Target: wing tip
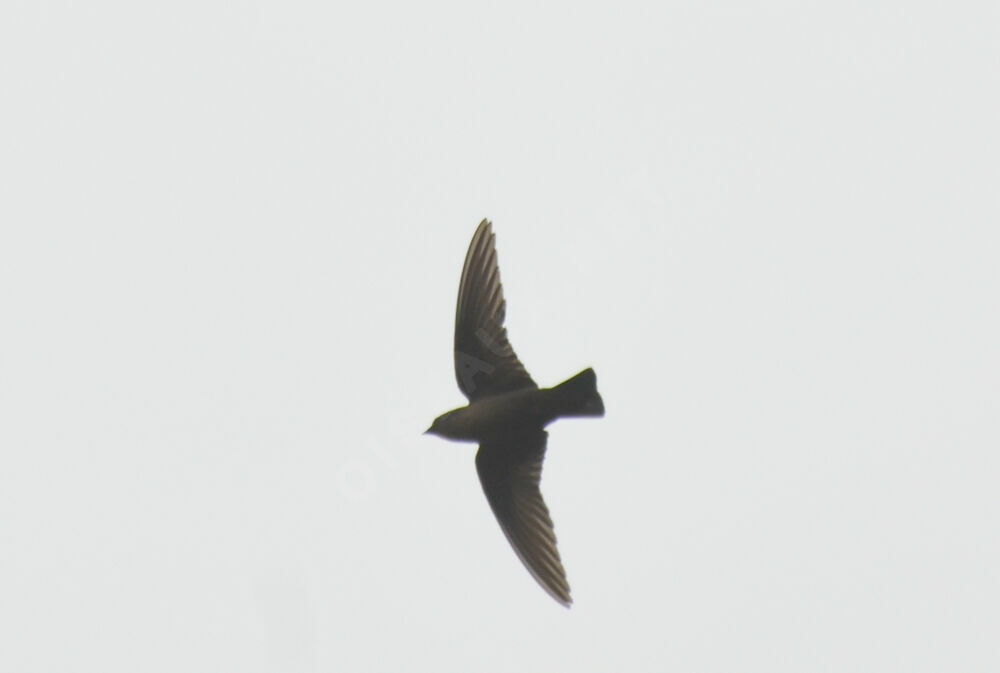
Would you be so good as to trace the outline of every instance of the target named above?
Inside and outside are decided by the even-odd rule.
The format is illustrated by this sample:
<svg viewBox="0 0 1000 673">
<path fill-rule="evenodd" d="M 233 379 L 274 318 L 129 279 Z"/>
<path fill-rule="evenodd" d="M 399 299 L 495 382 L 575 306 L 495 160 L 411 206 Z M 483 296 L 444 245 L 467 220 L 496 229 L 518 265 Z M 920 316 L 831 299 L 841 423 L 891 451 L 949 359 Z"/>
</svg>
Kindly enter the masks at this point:
<svg viewBox="0 0 1000 673">
<path fill-rule="evenodd" d="M 473 236 L 472 240 L 475 241 L 483 237 L 488 237 L 492 236 L 492 222 L 487 218 L 483 218 L 479 224 Z"/>
<path fill-rule="evenodd" d="M 572 597 L 571 597 L 568 592 L 563 596 L 557 595 L 553 593 L 549 593 L 559 604 L 568 610 L 572 607 L 573 603 Z"/>
</svg>

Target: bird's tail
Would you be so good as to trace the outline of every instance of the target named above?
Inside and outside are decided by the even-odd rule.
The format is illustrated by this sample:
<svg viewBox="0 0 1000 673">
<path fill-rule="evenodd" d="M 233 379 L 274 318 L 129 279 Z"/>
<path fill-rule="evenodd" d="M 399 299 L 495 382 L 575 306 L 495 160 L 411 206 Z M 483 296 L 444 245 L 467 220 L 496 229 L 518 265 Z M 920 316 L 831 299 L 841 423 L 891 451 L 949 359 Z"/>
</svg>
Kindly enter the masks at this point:
<svg viewBox="0 0 1000 673">
<path fill-rule="evenodd" d="M 603 401 L 596 388 L 596 374 L 592 368 L 587 368 L 578 374 L 551 389 L 550 392 L 553 398 L 556 415 L 561 417 L 570 416 L 604 416 L 604 410 Z"/>
</svg>

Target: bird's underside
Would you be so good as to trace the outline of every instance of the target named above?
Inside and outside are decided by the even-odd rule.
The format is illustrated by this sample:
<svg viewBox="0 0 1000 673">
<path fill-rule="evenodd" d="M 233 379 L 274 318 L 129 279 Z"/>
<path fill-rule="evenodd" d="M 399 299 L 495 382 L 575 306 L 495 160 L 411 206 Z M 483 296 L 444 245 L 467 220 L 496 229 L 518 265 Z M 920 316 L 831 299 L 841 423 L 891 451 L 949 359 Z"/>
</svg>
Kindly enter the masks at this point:
<svg viewBox="0 0 1000 673">
<path fill-rule="evenodd" d="M 472 238 L 462 272 L 456 311 L 455 342 L 455 371 L 459 387 L 471 405 L 439 417 L 429 431 L 454 439 L 479 439 L 480 445 L 476 457 L 477 472 L 486 498 L 504 534 L 528 571 L 555 600 L 568 607 L 571 603 L 570 589 L 557 547 L 553 524 L 539 488 L 547 438 L 543 425 L 559 415 L 602 415 L 603 406 L 597 393 L 592 370 L 587 370 L 552 390 L 539 390 L 509 343 L 504 325 L 505 305 L 490 221 L 483 220 Z M 527 400 L 534 409 L 553 402 L 576 404 L 580 408 L 546 417 L 533 413 L 510 413 L 498 424 L 494 410 L 509 411 L 507 400 Z M 507 395 L 520 390 L 524 395 Z"/>
</svg>

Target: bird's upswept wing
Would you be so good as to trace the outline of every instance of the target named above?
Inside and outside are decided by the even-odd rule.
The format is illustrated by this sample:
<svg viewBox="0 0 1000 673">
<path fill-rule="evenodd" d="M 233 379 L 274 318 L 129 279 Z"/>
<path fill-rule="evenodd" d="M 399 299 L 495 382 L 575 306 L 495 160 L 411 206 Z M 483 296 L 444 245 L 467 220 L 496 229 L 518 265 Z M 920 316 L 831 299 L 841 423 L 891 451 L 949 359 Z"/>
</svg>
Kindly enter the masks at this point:
<svg viewBox="0 0 1000 673">
<path fill-rule="evenodd" d="M 459 387 L 470 401 L 527 387 L 538 388 L 509 344 L 504 324 L 505 306 L 494 243 L 495 238 L 489 221 L 484 219 L 480 224 L 471 241 L 463 269 L 457 302 L 455 336 L 455 362 L 456 376 Z"/>
<path fill-rule="evenodd" d="M 505 535 L 522 562 L 539 584 L 556 600 L 567 607 L 571 604 L 570 590 L 557 548 L 553 525 L 539 488 L 543 461 L 546 448 L 547 433 L 541 429 L 515 435 L 493 438 L 481 444 L 476 457 L 477 471 L 487 499 Z"/>
</svg>

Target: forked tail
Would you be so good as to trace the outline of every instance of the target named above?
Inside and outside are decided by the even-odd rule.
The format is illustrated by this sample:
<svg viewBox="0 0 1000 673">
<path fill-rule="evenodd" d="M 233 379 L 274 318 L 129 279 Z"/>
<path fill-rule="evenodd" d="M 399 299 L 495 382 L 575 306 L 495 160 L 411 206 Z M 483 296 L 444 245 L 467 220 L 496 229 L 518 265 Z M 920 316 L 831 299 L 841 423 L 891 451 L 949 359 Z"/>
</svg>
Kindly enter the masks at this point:
<svg viewBox="0 0 1000 673">
<path fill-rule="evenodd" d="M 592 368 L 588 368 L 550 390 L 555 397 L 555 407 L 557 415 L 561 417 L 572 416 L 604 416 L 604 406 L 601 397 L 596 388 L 596 374 Z"/>
</svg>

